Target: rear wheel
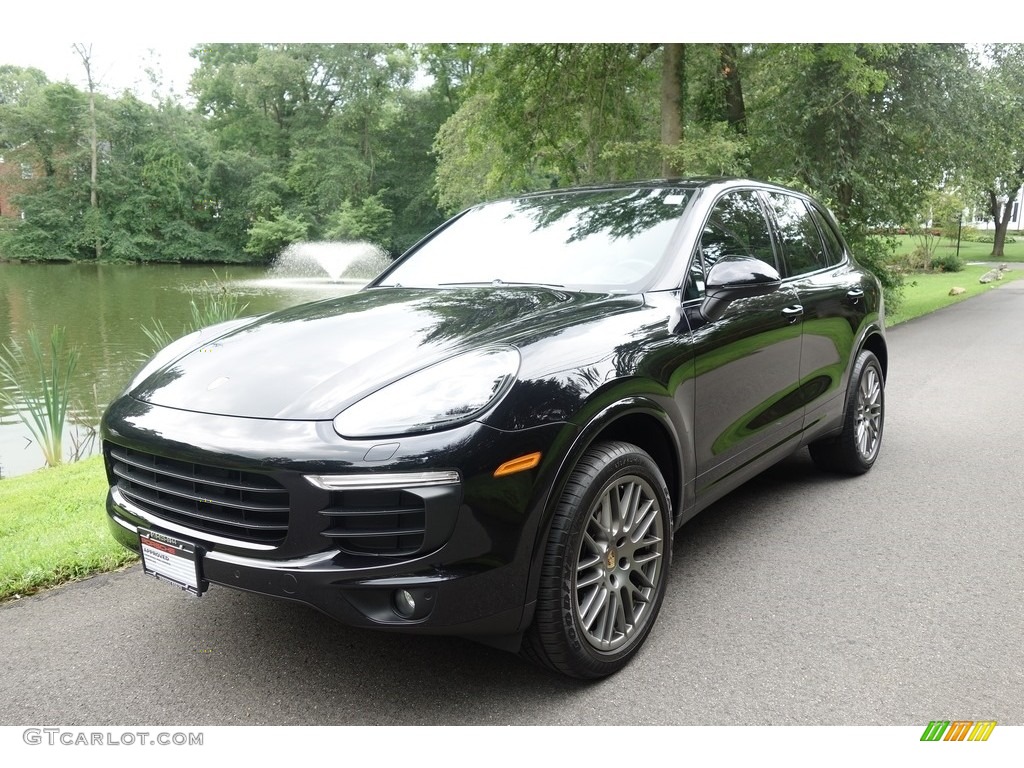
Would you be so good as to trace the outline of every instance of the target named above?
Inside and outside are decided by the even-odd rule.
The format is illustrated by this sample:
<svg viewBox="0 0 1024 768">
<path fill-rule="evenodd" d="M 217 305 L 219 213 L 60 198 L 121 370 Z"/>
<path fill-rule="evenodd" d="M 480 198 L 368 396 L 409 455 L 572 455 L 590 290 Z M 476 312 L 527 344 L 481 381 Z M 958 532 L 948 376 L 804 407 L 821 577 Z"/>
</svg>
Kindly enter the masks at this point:
<svg viewBox="0 0 1024 768">
<path fill-rule="evenodd" d="M 809 447 L 812 459 L 822 469 L 850 474 L 861 474 L 868 471 L 876 460 L 880 447 L 884 423 L 884 379 L 880 363 L 872 352 L 864 350 L 859 355 L 851 375 L 842 430 L 838 437 L 812 443 Z"/>
<path fill-rule="evenodd" d="M 593 446 L 574 469 L 555 513 L 543 563 L 534 623 L 527 635 L 523 654 L 562 673 L 578 678 L 597 678 L 609 675 L 625 666 L 646 639 L 654 623 L 664 595 L 671 555 L 671 510 L 667 488 L 658 466 L 648 454 L 630 443 L 608 442 Z"/>
</svg>

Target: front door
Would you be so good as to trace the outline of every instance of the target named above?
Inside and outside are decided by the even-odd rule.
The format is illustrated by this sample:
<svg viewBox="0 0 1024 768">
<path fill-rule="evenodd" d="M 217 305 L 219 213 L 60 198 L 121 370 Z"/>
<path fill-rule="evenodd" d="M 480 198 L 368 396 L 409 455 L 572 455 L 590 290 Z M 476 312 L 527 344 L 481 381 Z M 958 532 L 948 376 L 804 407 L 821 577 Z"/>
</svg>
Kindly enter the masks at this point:
<svg viewBox="0 0 1024 768">
<path fill-rule="evenodd" d="M 704 276 L 717 260 L 726 256 L 752 256 L 778 268 L 767 219 L 758 193 L 752 189 L 728 192 L 715 202 L 693 259 L 685 307 L 690 326 L 695 359 L 694 402 L 694 450 L 697 497 L 719 496 L 763 467 L 767 455 L 790 449 L 798 437 L 804 411 L 799 389 L 802 312 L 795 289 L 785 286 L 770 294 L 733 301 L 719 319 L 709 322 L 700 315 Z"/>
</svg>

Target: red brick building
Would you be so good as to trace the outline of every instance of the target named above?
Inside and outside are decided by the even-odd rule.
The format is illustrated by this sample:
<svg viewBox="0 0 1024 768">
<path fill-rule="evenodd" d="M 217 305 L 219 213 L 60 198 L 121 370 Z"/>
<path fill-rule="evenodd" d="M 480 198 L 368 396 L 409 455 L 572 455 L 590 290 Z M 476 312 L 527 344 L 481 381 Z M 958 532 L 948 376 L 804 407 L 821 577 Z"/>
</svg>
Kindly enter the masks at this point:
<svg viewBox="0 0 1024 768">
<path fill-rule="evenodd" d="M 25 192 L 37 176 L 37 170 L 35 164 L 27 151 L 27 145 L 22 145 L 13 149 L 5 150 L 0 149 L 0 217 L 9 218 L 17 218 L 22 214 L 13 201 L 14 196 Z"/>
</svg>

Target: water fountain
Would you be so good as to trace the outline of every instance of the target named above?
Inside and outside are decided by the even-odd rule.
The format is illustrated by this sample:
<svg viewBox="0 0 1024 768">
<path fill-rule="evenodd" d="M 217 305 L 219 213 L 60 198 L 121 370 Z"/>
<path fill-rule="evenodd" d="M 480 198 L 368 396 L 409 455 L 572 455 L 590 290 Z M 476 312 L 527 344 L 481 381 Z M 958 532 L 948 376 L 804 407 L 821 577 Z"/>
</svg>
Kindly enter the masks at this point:
<svg viewBox="0 0 1024 768">
<path fill-rule="evenodd" d="M 284 249 L 263 278 L 233 281 L 233 285 L 245 292 L 287 292 L 302 300 L 307 300 L 357 291 L 390 264 L 388 254 L 377 246 L 367 242 L 307 241 L 290 244 Z"/>
<path fill-rule="evenodd" d="M 388 256 L 382 249 L 368 242 L 322 242 L 299 242 L 287 246 L 277 259 L 268 276 L 272 278 L 322 278 L 324 272 L 332 283 L 353 283 L 361 285 L 374 277 L 389 264 Z"/>
</svg>

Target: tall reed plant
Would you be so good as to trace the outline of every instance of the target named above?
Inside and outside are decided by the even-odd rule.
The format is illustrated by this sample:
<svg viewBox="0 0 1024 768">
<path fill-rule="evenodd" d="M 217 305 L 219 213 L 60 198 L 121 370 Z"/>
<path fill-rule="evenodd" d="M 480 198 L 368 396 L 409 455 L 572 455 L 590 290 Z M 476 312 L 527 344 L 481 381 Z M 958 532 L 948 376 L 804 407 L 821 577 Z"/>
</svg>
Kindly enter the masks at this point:
<svg viewBox="0 0 1024 768">
<path fill-rule="evenodd" d="M 190 302 L 191 322 L 177 335 L 166 329 L 161 320 L 154 318 L 149 325 L 143 325 L 142 330 L 153 345 L 153 352 L 158 351 L 179 337 L 200 329 L 241 316 L 248 307 L 248 303 L 241 303 L 238 295 L 231 292 L 214 270 L 215 285 L 211 285 L 203 280 L 201 297 L 198 303 L 194 297 Z"/>
<path fill-rule="evenodd" d="M 0 401 L 14 412 L 27 427 L 42 450 L 47 466 L 57 466 L 63 462 L 63 433 L 68 414 L 71 393 L 70 384 L 78 363 L 79 353 L 77 348 L 65 348 L 65 331 L 63 327 L 53 326 L 50 336 L 48 353 L 44 348 L 34 329 L 28 331 L 28 346 L 13 340 L 8 344 L 0 345 Z"/>
</svg>

